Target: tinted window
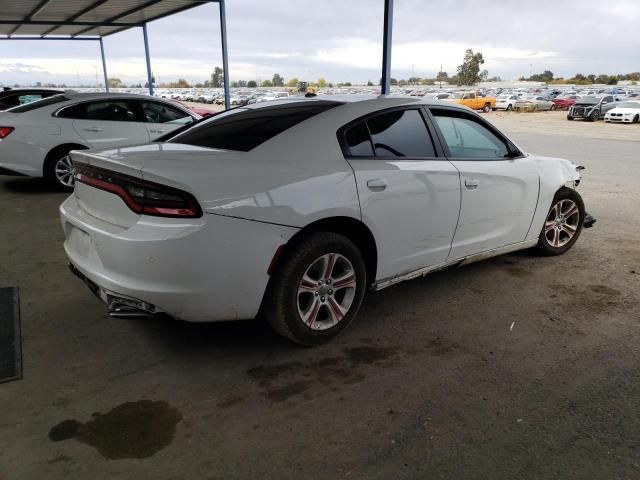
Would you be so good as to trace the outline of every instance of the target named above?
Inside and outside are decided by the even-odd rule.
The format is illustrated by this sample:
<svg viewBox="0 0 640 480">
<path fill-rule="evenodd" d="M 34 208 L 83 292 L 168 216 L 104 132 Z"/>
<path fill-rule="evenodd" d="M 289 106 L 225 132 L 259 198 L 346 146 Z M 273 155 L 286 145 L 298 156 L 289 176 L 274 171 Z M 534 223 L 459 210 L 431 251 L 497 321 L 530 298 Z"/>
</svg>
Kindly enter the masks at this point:
<svg viewBox="0 0 640 480">
<path fill-rule="evenodd" d="M 145 122 L 150 123 L 159 123 L 178 124 L 191 123 L 192 117 L 188 114 L 178 109 L 159 102 L 143 101 L 139 103 L 141 104 L 145 117 Z"/>
<path fill-rule="evenodd" d="M 376 156 L 417 157 L 435 157 L 434 147 L 425 124 L 419 110 L 397 110 L 367 119 L 367 123 L 374 146 Z"/>
<path fill-rule="evenodd" d="M 349 149 L 349 155 L 353 157 L 369 157 L 374 156 L 374 153 L 370 138 L 368 129 L 365 122 L 361 122 L 348 129 L 345 134 L 346 143 Z"/>
<path fill-rule="evenodd" d="M 238 110 L 224 116 L 220 115 L 191 128 L 169 140 L 172 143 L 180 143 L 211 148 L 244 151 L 249 151 L 297 124 L 342 103 L 327 101 L 314 101 L 312 102 L 295 102 L 252 109 Z"/>
<path fill-rule="evenodd" d="M 7 110 L 14 113 L 21 113 L 26 112 L 50 105 L 70 100 L 63 95 L 57 95 L 46 98 L 22 105 Z"/>
<path fill-rule="evenodd" d="M 86 105 L 84 102 L 79 104 L 73 105 L 66 107 L 62 109 L 57 113 L 57 117 L 63 118 L 78 119 L 87 119 L 87 114 Z"/>
<path fill-rule="evenodd" d="M 132 102 L 126 101 L 111 100 L 107 101 L 103 101 L 87 103 L 86 105 L 87 119 L 91 120 L 114 121 L 132 122 L 136 120 L 135 108 Z"/>
<path fill-rule="evenodd" d="M 497 136 L 486 127 L 473 119 L 462 115 L 453 115 L 446 112 L 437 112 L 433 112 L 437 124 L 453 157 L 483 160 L 507 159 L 509 151 L 504 141 Z"/>
</svg>

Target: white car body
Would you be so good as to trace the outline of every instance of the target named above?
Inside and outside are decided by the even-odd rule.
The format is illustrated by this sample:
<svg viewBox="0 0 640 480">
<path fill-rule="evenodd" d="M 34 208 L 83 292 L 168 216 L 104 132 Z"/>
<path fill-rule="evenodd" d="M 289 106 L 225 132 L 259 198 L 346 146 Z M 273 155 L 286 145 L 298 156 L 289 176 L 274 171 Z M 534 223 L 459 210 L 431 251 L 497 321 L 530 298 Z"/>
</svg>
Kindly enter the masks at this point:
<svg viewBox="0 0 640 480">
<path fill-rule="evenodd" d="M 101 102 L 116 101 L 135 102 L 135 105 L 143 105 L 137 102 L 148 102 L 182 112 L 189 122 L 200 118 L 198 115 L 175 103 L 144 95 L 67 92 L 58 97 L 67 99 L 56 103 L 46 102 L 54 97 L 30 104 L 32 108 L 20 113 L 16 112 L 20 107 L 0 113 L 0 126 L 14 129 L 9 135 L 0 140 L 0 168 L 28 176 L 40 177 L 44 176 L 44 166 L 49 154 L 59 147 L 67 145 L 80 149 L 119 147 L 149 142 L 182 126 L 184 122 L 170 123 L 152 123 L 139 117 L 134 121 L 122 121 L 64 118 L 60 116 L 62 111 L 80 104 L 94 105 Z M 42 107 L 36 107 L 42 102 Z"/>
<path fill-rule="evenodd" d="M 66 239 L 63 246 L 73 267 L 106 303 L 129 305 L 151 313 L 164 312 L 176 318 L 196 322 L 253 318 L 259 311 L 270 277 L 270 268 L 289 241 L 312 228 L 332 222 L 369 232 L 374 241 L 375 268 L 370 272 L 369 287 L 379 289 L 453 264 L 462 264 L 535 245 L 557 190 L 579 180 L 577 166 L 566 160 L 519 153 L 517 157 L 483 161 L 445 158 L 440 151 L 438 158 L 345 158 L 336 133 L 348 123 L 384 109 L 426 109 L 458 112 L 491 129 L 490 124 L 465 108 L 417 98 L 383 97 L 357 101 L 335 98 L 343 103 L 303 121 L 247 152 L 202 147 L 176 143 L 159 143 L 101 151 L 76 151 L 71 154 L 78 170 L 102 169 L 181 190 L 195 199 L 203 211 L 198 218 L 164 218 L 136 213 L 117 195 L 77 181 L 75 191 L 59 208 Z M 236 110 L 242 112 L 271 108 L 276 105 L 321 102 L 316 99 L 251 105 Z M 200 124 L 211 125 L 234 112 L 230 111 Z"/>
<path fill-rule="evenodd" d="M 606 122 L 619 123 L 637 123 L 640 119 L 640 101 L 633 101 L 629 100 L 624 102 L 621 106 L 618 106 L 610 110 L 606 113 L 604 118 Z"/>
<path fill-rule="evenodd" d="M 497 110 L 497 109 L 512 110 L 515 106 L 516 102 L 521 98 L 515 94 L 509 94 L 507 95 L 500 95 L 496 97 L 496 101 L 494 109 Z"/>
</svg>

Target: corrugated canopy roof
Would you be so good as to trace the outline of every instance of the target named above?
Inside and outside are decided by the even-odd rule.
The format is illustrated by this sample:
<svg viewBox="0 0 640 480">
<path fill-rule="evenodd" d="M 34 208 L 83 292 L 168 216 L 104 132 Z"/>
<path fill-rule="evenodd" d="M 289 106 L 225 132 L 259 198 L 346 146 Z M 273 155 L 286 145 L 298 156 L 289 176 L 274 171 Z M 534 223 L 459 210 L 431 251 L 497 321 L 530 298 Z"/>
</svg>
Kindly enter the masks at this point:
<svg viewBox="0 0 640 480">
<path fill-rule="evenodd" d="M 69 36 L 73 37 L 98 36 L 105 36 L 188 9 L 218 0 L 2 0 L 0 7 L 0 36 L 11 37 L 27 36 L 52 37 Z"/>
</svg>

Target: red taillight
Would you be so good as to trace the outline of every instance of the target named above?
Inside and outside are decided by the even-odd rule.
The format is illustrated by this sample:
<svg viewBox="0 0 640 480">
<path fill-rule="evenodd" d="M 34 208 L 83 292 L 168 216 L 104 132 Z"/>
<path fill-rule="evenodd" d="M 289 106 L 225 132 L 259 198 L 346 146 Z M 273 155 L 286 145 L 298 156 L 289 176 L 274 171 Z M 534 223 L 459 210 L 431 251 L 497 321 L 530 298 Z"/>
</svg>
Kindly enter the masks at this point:
<svg viewBox="0 0 640 480">
<path fill-rule="evenodd" d="M 0 139 L 2 139 L 6 138 L 9 134 L 15 130 L 15 128 L 13 127 L 0 127 Z"/>
<path fill-rule="evenodd" d="M 194 197 L 190 194 L 178 189 L 92 166 L 81 164 L 76 165 L 75 180 L 98 189 L 110 192 L 119 196 L 131 210 L 136 213 L 154 216 L 168 217 L 197 218 L 202 216 L 202 210 Z"/>
</svg>

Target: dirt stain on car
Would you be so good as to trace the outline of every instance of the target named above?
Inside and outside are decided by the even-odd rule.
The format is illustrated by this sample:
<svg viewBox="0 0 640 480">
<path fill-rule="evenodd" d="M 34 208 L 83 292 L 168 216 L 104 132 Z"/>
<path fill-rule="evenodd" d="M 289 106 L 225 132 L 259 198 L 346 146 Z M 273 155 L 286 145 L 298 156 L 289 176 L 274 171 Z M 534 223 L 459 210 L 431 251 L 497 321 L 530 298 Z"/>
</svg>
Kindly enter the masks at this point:
<svg viewBox="0 0 640 480">
<path fill-rule="evenodd" d="M 50 429 L 48 437 L 52 441 L 56 442 L 72 439 L 93 447 L 106 459 L 148 458 L 164 448 L 171 443 L 174 437 L 177 425 L 182 419 L 180 412 L 166 402 L 162 401 L 141 400 L 141 401 L 123 403 L 105 414 L 99 414 L 85 424 L 75 420 L 65 420 Z"/>
</svg>

